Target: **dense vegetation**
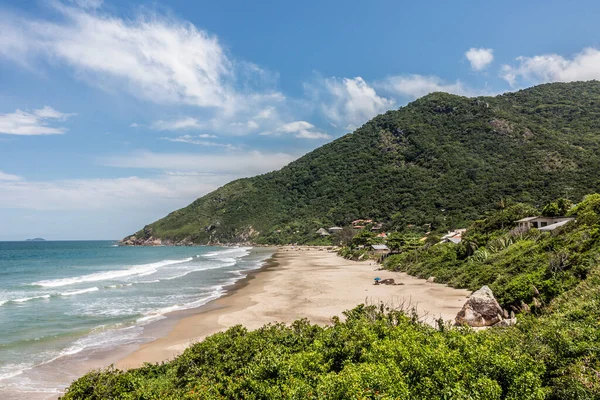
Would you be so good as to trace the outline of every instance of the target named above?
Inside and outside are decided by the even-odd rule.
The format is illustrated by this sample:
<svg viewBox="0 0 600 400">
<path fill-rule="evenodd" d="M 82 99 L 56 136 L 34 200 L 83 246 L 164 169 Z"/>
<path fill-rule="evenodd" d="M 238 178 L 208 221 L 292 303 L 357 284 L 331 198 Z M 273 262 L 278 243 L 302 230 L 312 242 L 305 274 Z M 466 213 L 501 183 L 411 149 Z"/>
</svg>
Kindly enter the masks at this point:
<svg viewBox="0 0 600 400">
<path fill-rule="evenodd" d="M 402 230 L 406 225 L 431 223 L 434 229 L 457 227 L 474 220 L 502 199 L 541 205 L 561 196 L 577 198 L 600 189 L 600 82 L 589 82 L 548 84 L 494 97 L 467 98 L 443 93 L 430 94 L 399 109 L 378 116 L 357 130 L 315 150 L 278 171 L 232 182 L 139 231 L 136 238 L 154 237 L 176 241 L 186 240 L 195 243 L 253 241 L 259 243 L 311 243 L 319 239 L 315 232 L 318 228 L 336 225 L 345 226 L 354 219 L 371 218 L 385 223 L 386 229 Z"/>
<path fill-rule="evenodd" d="M 535 229 L 522 231 L 515 227 L 514 221 L 532 214 L 531 206 L 516 204 L 497 211 L 484 220 L 476 221 L 467 231 L 460 244 L 450 243 L 423 247 L 388 257 L 385 261 L 386 268 L 405 271 L 412 275 L 425 278 L 434 276 L 436 281 L 459 287 L 464 287 L 475 290 L 485 284 L 491 287 L 500 303 L 506 307 L 518 309 L 522 302 L 540 305 L 545 304 L 561 293 L 576 286 L 593 267 L 600 264 L 600 230 L 595 216 L 600 210 L 600 195 L 596 194 L 587 197 L 567 214 L 577 216 L 577 221 L 571 222 L 555 233 L 543 233 Z"/>
<path fill-rule="evenodd" d="M 300 320 L 290 326 L 268 325 L 251 333 L 239 325 L 194 345 L 173 361 L 124 372 L 116 370 L 95 371 L 73 382 L 64 399 L 400 399 L 600 399 L 600 194 L 587 197 L 568 212 L 577 219 L 558 231 L 543 233 L 535 230 L 525 233 L 514 229 L 513 221 L 530 210 L 530 206 L 519 204 L 507 206 L 474 223 L 461 244 L 438 244 L 412 248 L 388 259 L 387 267 L 399 267 L 424 276 L 435 273 L 437 278 L 462 286 L 492 285 L 504 306 L 513 305 L 519 312 L 517 326 L 475 332 L 465 327 L 451 328 L 441 323 L 435 328 L 422 324 L 410 310 L 389 310 L 383 305 L 360 306 L 346 313 L 345 321 L 334 319 L 331 326 L 319 327 Z"/>
</svg>

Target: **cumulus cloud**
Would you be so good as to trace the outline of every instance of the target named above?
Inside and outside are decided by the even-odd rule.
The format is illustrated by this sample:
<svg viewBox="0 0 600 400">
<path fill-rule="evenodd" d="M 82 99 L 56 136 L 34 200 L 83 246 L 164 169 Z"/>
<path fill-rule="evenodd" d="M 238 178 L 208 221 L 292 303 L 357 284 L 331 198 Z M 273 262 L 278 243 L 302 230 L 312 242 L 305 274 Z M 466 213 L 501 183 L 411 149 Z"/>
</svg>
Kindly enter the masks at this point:
<svg viewBox="0 0 600 400">
<path fill-rule="evenodd" d="M 67 128 L 52 126 L 52 122 L 63 121 L 74 114 L 68 114 L 62 113 L 48 106 L 44 106 L 43 108 L 28 112 L 17 109 L 14 113 L 0 114 L 0 134 L 23 135 L 39 135 L 64 134 Z"/>
<path fill-rule="evenodd" d="M 362 77 L 348 78 L 342 78 L 330 77 L 332 78 L 319 79 L 317 82 L 305 85 L 305 89 L 313 97 L 312 101 L 318 103 L 321 111 L 334 126 L 351 130 L 361 125 L 376 115 L 390 109 L 394 104 L 394 100 L 379 96 L 373 87 L 366 83 Z"/>
<path fill-rule="evenodd" d="M 327 134 L 317 131 L 314 125 L 306 121 L 295 121 L 293 122 L 287 123 L 279 126 L 273 130 L 260 133 L 260 135 L 270 135 L 293 134 L 296 138 L 313 139 L 327 139 L 332 137 Z"/>
<path fill-rule="evenodd" d="M 563 82 L 580 81 L 600 79 L 600 50 L 593 48 L 587 48 L 570 58 L 566 58 L 556 54 L 539 55 L 531 57 L 518 56 L 516 65 L 503 65 L 502 70 L 501 77 L 514 87 L 520 82 L 537 84 L 547 82 Z"/>
<path fill-rule="evenodd" d="M 485 48 L 471 48 L 464 54 L 470 63 L 472 69 L 477 71 L 481 71 L 491 64 L 494 58 L 493 49 Z"/>
<path fill-rule="evenodd" d="M 434 92 L 445 92 L 460 95 L 469 96 L 477 94 L 474 91 L 466 87 L 462 82 L 458 81 L 451 83 L 446 82 L 436 76 L 426 76 L 415 74 L 409 75 L 391 76 L 384 80 L 376 83 L 377 88 L 397 96 L 407 97 L 411 99 L 415 99 Z"/>
<path fill-rule="evenodd" d="M 208 138 L 217 138 L 213 135 L 203 134 L 195 136 L 189 135 L 185 135 L 173 138 L 165 137 L 161 138 L 161 139 L 173 142 L 193 144 L 208 147 L 221 147 L 229 149 L 236 149 L 236 146 L 229 144 L 225 144 L 207 140 L 202 140 Z"/>
</svg>

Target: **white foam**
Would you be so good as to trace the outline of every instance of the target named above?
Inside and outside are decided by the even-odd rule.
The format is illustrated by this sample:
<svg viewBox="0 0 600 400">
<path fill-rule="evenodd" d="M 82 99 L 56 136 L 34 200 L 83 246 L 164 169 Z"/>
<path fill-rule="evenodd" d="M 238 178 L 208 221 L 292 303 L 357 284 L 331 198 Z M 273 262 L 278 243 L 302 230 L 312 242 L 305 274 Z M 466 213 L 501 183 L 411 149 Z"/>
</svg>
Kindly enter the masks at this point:
<svg viewBox="0 0 600 400">
<path fill-rule="evenodd" d="M 171 280 L 183 277 L 191 273 L 196 272 L 206 271 L 209 270 L 225 268 L 233 266 L 237 263 L 232 258 L 232 261 L 227 263 L 228 264 L 217 265 L 189 270 L 184 272 L 184 273 L 174 276 L 166 278 L 163 279 L 165 280 Z M 146 283 L 148 282 L 144 282 L 142 283 Z"/>
<path fill-rule="evenodd" d="M 30 364 L 8 364 L 0 368 L 0 380 L 2 380 L 14 377 L 20 375 L 25 371 L 31 368 L 33 366 Z"/>
<path fill-rule="evenodd" d="M 91 287 L 93 288 L 89 288 L 78 290 L 60 293 L 61 296 L 69 296 L 76 295 L 93 292 L 97 291 L 100 289 L 97 287 Z"/>
<path fill-rule="evenodd" d="M 147 264 L 137 265 L 127 269 L 109 271 L 97 273 L 75 277 L 50 280 L 44 280 L 32 283 L 34 285 L 45 287 L 58 287 L 81 283 L 118 279 L 133 276 L 146 276 L 155 273 L 160 268 L 167 266 L 191 261 L 194 258 L 190 257 L 182 260 L 164 260 L 159 262 Z"/>
<path fill-rule="evenodd" d="M 225 250 L 221 250 L 207 253 L 202 256 L 212 258 L 220 258 L 226 255 L 229 259 L 230 257 L 239 258 L 248 255 L 252 247 L 234 247 L 232 248 L 228 248 Z"/>
<path fill-rule="evenodd" d="M 17 303 L 21 303 L 26 302 L 31 300 L 40 299 L 45 299 L 50 297 L 50 294 L 45 294 L 45 295 L 29 297 L 16 299 L 10 300 L 12 302 Z"/>
<path fill-rule="evenodd" d="M 172 312 L 195 308 L 202 306 L 213 300 L 217 299 L 223 295 L 224 291 L 222 286 L 216 286 L 212 292 L 207 296 L 194 301 L 189 303 L 170 306 L 148 312 L 142 317 L 136 320 L 137 323 L 145 323 L 166 318 L 165 315 Z"/>
</svg>

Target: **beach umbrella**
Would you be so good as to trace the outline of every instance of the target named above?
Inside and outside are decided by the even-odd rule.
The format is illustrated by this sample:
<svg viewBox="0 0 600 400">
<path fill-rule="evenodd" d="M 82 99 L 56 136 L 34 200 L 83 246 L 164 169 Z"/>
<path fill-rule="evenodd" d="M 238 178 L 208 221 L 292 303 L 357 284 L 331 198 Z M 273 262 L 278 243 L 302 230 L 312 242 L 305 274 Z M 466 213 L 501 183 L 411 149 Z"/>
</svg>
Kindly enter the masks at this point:
<svg viewBox="0 0 600 400">
<path fill-rule="evenodd" d="M 373 279 L 377 282 L 378 282 L 382 279 L 379 277 L 377 277 Z"/>
</svg>

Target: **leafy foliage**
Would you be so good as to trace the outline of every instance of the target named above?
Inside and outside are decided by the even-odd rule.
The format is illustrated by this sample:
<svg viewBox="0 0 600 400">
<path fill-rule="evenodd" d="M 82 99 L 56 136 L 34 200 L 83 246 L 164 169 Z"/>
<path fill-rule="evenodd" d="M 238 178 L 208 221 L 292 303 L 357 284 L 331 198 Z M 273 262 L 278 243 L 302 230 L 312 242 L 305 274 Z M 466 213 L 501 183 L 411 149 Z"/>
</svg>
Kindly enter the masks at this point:
<svg viewBox="0 0 600 400">
<path fill-rule="evenodd" d="M 494 97 L 467 98 L 441 93 L 433 93 L 401 108 L 378 116 L 355 131 L 317 149 L 278 171 L 232 182 L 137 232 L 139 238 L 155 237 L 177 241 L 187 239 L 195 243 L 218 243 L 248 241 L 260 243 L 312 243 L 322 239 L 315 233 L 320 227 L 347 226 L 353 219 L 370 218 L 386 223 L 385 227 L 401 231 L 408 225 L 432 224 L 434 230 L 460 227 L 497 207 L 498 202 L 521 202 L 540 206 L 562 196 L 577 198 L 600 189 L 600 138 L 598 124 L 600 120 L 600 81 L 548 84 Z"/>
</svg>

